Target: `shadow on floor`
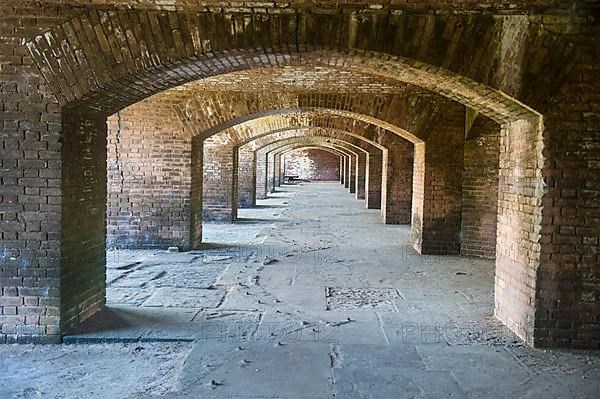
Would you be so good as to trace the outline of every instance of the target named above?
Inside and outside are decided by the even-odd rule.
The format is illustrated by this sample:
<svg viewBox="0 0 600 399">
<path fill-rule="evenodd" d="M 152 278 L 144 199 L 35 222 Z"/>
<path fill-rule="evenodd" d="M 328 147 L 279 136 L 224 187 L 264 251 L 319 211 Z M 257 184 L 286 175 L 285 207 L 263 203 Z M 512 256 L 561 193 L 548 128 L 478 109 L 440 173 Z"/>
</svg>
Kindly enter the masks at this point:
<svg viewBox="0 0 600 399">
<path fill-rule="evenodd" d="M 238 218 L 232 223 L 237 224 L 271 224 L 279 222 L 282 222 L 279 220 L 263 218 L 258 218 L 240 217 L 242 218 Z"/>
<path fill-rule="evenodd" d="M 198 247 L 193 249 L 194 250 L 189 251 L 190 253 L 194 253 L 194 251 L 199 251 L 213 249 L 227 249 L 235 247 L 239 247 L 239 245 L 221 243 L 211 242 L 201 242 Z"/>
<path fill-rule="evenodd" d="M 106 307 L 93 315 L 75 327 L 69 330 L 64 339 L 64 343 L 73 343 L 81 341 L 92 342 L 96 340 L 104 342 L 118 342 L 133 341 L 139 339 L 140 334 L 133 332 L 148 328 L 164 319 L 164 315 L 160 314 L 144 313 L 137 309 L 115 308 Z"/>
</svg>

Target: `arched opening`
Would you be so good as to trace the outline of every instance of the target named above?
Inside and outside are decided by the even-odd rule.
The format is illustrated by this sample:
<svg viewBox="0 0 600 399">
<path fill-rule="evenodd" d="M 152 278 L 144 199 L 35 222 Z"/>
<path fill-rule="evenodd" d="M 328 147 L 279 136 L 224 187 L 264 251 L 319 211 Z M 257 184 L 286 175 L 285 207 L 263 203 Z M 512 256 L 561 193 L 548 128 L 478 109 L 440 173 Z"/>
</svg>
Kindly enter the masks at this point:
<svg viewBox="0 0 600 399">
<path fill-rule="evenodd" d="M 316 146 L 306 146 L 287 150 L 279 154 L 281 160 L 284 179 L 288 176 L 287 180 L 292 183 L 297 180 L 314 181 L 339 181 L 341 172 L 340 167 L 340 161 L 343 153 L 335 150 L 324 149 L 328 147 Z"/>
<path fill-rule="evenodd" d="M 171 0 L 24 0 L 0 2 L 0 379 L 0 397 L 124 397 L 171 396 L 211 398 L 508 397 L 594 397 L 600 386 L 598 360 L 593 354 L 551 349 L 555 347 L 598 348 L 600 332 L 600 206 L 599 99 L 600 32 L 595 1 L 540 0 L 522 3 L 474 0 L 457 3 L 421 0 L 332 2 L 295 0 L 267 2 Z M 304 151 L 319 164 L 314 148 L 339 156 L 339 181 L 285 183 L 285 166 L 292 151 Z M 3 344 L 60 342 L 77 344 L 23 347 Z"/>
<path fill-rule="evenodd" d="M 48 61 L 43 55 L 45 45 L 52 44 L 52 34 L 41 36 L 28 45 L 37 65 L 47 73 L 49 83 L 63 104 L 63 154 L 85 154 L 83 161 L 78 156 L 64 157 L 63 180 L 63 209 L 79 212 L 62 213 L 61 298 L 61 320 L 65 329 L 83 320 L 102 306 L 104 293 L 102 277 L 104 244 L 101 199 L 105 195 L 103 166 L 104 160 L 94 155 L 96 149 L 104 146 L 105 135 L 104 120 L 105 116 L 152 93 L 196 79 L 226 72 L 269 66 L 282 62 L 291 65 L 334 65 L 341 70 L 356 71 L 378 77 L 412 84 L 430 90 L 491 118 L 502 125 L 500 164 L 508 173 L 501 173 L 499 191 L 534 204 L 527 208 L 500 200 L 498 208 L 498 239 L 496 255 L 497 279 L 496 314 L 525 340 L 532 343 L 535 288 L 527 282 L 526 276 L 535 269 L 538 241 L 542 189 L 541 118 L 539 114 L 503 93 L 447 70 L 389 54 L 330 50 L 300 51 L 301 57 L 289 57 L 277 51 L 268 52 L 270 56 L 262 57 L 248 50 L 240 51 L 244 58 L 234 57 L 234 52 L 225 53 L 225 47 L 239 45 L 238 38 L 230 42 L 210 41 L 211 57 L 204 56 L 205 44 L 190 39 L 198 35 L 189 32 L 190 46 L 177 47 L 167 58 L 169 62 L 161 67 L 142 70 L 134 63 L 126 63 L 127 56 L 119 56 L 104 45 L 100 36 L 88 39 L 96 42 L 91 45 L 78 43 L 80 48 L 99 48 L 103 50 L 97 65 L 84 64 L 97 72 L 96 78 L 105 81 L 90 85 L 90 81 L 73 80 L 68 72 L 77 60 L 65 56 L 66 62 L 47 67 Z M 337 117 L 347 117 L 358 123 L 367 123 L 395 133 L 408 131 L 398 127 L 400 121 L 393 118 L 382 119 L 372 115 L 350 111 L 334 106 L 327 114 Z M 411 217 L 418 236 L 427 237 L 427 228 L 433 229 L 427 207 L 418 208 L 413 200 Z M 217 131 L 244 122 L 245 115 L 256 115 L 243 112 L 212 126 L 204 126 L 193 133 L 205 132 L 204 140 L 212 139 Z M 415 158 L 427 165 L 430 152 L 420 138 L 413 136 Z M 123 66 L 114 77 L 99 72 L 114 56 L 117 64 Z M 426 168 L 421 171 L 423 185 L 413 181 L 414 187 L 425 190 L 436 177 Z M 450 248 L 439 242 L 427 247 L 424 240 L 416 245 L 422 251 L 441 252 Z M 157 86 L 143 87 L 147 73 L 152 73 Z M 309 99 L 298 96 L 295 106 L 301 110 Z M 75 266 L 83 260 L 87 271 Z M 216 192 L 217 203 L 223 203 L 222 195 Z M 201 214 L 192 210 L 192 218 L 199 219 Z M 193 223 L 191 230 L 197 233 L 199 223 Z M 223 54 L 218 51 L 216 43 L 223 44 Z M 198 199 L 192 194 L 191 203 L 193 208 Z M 223 210 L 228 213 L 233 208 L 225 206 Z M 82 219 L 81 214 L 96 216 Z M 423 201 L 432 197 L 422 194 Z M 336 48 L 333 42 L 326 48 Z M 176 66 L 176 60 L 186 60 Z M 513 173 L 517 168 L 523 175 Z M 156 59 L 148 58 L 151 64 Z"/>
</svg>

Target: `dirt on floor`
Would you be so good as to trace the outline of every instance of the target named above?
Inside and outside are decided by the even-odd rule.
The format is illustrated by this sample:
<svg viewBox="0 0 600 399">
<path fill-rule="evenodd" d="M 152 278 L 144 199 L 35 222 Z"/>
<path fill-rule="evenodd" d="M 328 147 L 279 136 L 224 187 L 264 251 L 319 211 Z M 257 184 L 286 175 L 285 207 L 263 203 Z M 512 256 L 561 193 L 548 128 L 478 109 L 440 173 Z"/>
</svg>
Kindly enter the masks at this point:
<svg viewBox="0 0 600 399">
<path fill-rule="evenodd" d="M 143 396 L 162 395 L 175 389 L 183 363 L 193 344 L 185 342 L 167 342 L 165 343 L 128 343 L 65 345 L 0 345 L 0 398 L 13 398 L 26 399 L 41 398 L 64 399 L 87 398 L 127 398 L 134 394 Z"/>
<path fill-rule="evenodd" d="M 240 209 L 241 219 L 234 224 L 204 224 L 205 249 L 173 253 L 163 250 L 110 251 L 107 255 L 107 307 L 65 336 L 63 346 L 0 345 L 0 398 L 73 398 L 141 399 L 146 397 L 220 399 L 277 399 L 526 398 L 558 397 L 596 399 L 600 390 L 600 355 L 599 351 L 544 350 L 527 347 L 494 317 L 494 260 L 455 256 L 422 256 L 415 253 L 409 241 L 410 226 L 380 225 L 378 210 L 368 210 L 337 183 L 314 183 L 284 188 L 253 209 Z"/>
</svg>

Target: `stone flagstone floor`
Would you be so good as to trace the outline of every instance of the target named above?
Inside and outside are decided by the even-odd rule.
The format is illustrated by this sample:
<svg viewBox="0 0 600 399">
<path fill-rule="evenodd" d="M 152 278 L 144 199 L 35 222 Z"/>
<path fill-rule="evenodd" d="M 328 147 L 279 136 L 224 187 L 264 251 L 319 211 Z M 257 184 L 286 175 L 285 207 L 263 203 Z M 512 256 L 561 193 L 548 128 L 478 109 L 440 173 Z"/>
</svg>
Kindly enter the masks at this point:
<svg viewBox="0 0 600 399">
<path fill-rule="evenodd" d="M 337 183 L 315 183 L 284 187 L 254 209 L 240 209 L 241 219 L 234 224 L 204 224 L 205 249 L 177 253 L 155 250 L 133 251 L 110 251 L 107 255 L 107 309 L 65 337 L 65 348 L 100 347 L 98 357 L 110 352 L 111 345 L 127 345 L 148 352 L 170 344 L 172 371 L 167 382 L 150 390 L 134 386 L 123 387 L 116 397 L 147 397 L 153 393 L 175 398 L 394 398 L 489 398 L 540 397 L 596 398 L 600 387 L 600 357 L 596 351 L 547 351 L 526 347 L 493 317 L 493 260 L 451 256 L 419 256 L 408 243 L 410 227 L 379 225 L 378 210 L 367 210 Z M 0 359 L 0 365 L 18 371 L 18 364 Z M 24 381 L 13 375 L 9 385 Z"/>
</svg>

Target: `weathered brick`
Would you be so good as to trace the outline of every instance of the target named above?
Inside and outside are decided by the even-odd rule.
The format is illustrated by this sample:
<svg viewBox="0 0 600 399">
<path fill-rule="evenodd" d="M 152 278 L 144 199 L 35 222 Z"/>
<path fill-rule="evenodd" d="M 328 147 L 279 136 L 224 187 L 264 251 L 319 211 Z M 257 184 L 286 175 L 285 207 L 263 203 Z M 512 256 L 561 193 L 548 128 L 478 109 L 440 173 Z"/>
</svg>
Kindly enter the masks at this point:
<svg viewBox="0 0 600 399">
<path fill-rule="evenodd" d="M 227 3 L 208 1 L 205 8 L 186 0 L 174 4 L 125 2 L 113 12 L 105 13 L 106 4 L 85 3 L 86 15 L 75 19 L 82 7 L 71 2 L 17 3 L 2 7 L 2 94 L 1 217 L 2 245 L 15 259 L 3 260 L 2 277 L 15 284 L 21 262 L 47 270 L 70 295 L 57 302 L 61 293 L 54 280 L 27 273 L 16 294 L 37 299 L 66 326 L 98 310 L 104 296 L 105 214 L 108 221 L 109 244 L 139 246 L 199 246 L 202 213 L 235 218 L 237 170 L 232 150 L 257 135 L 290 128 L 322 129 L 346 142 L 352 142 L 342 131 L 391 149 L 389 134 L 398 134 L 414 144 L 414 163 L 412 173 L 392 173 L 398 161 L 409 159 L 371 150 L 365 165 L 365 195 L 368 207 L 381 206 L 385 217 L 411 213 L 414 238 L 425 251 L 496 257 L 496 315 L 531 344 L 593 346 L 594 333 L 580 327 L 589 321 L 589 290 L 576 287 L 597 287 L 592 273 L 579 272 L 598 264 L 598 232 L 581 229 L 600 224 L 598 213 L 598 101 L 596 20 L 588 7 L 545 0 L 525 3 L 467 1 L 457 5 L 439 1 L 395 1 L 379 4 L 285 2 Z M 481 143 L 443 116 L 458 103 L 500 125 L 498 143 Z M 178 26 L 176 37 L 163 26 L 155 32 L 132 30 L 136 40 L 121 40 L 114 32 L 131 31 L 124 21 L 135 20 L 160 24 L 156 13 L 146 8 L 164 9 L 165 21 L 179 21 L 201 9 L 211 15 L 202 26 L 201 43 L 194 23 Z M 16 328 L 3 316 L 1 341 L 52 341 L 60 333 L 55 320 L 32 318 L 26 321 L 41 324 Z M 256 189 L 279 184 L 278 156 L 256 152 Z M 242 38 L 231 14 L 260 13 L 262 24 L 249 24 Z M 118 112 L 135 117 L 116 128 L 111 117 L 111 133 L 119 131 L 118 140 L 107 141 L 106 116 Z M 352 157 L 344 156 L 340 164 L 343 181 L 358 191 Z M 215 152 L 203 150 L 194 136 L 213 141 Z M 159 92 L 156 109 L 148 107 L 155 99 L 122 109 Z M 265 26 L 278 26 L 266 36 L 257 30 Z M 126 188 L 121 179 L 142 176 Z M 162 91 L 201 78 L 180 90 Z M 391 39 L 406 36 L 406 28 L 415 41 Z M 140 42 L 153 44 L 142 51 Z M 220 57 L 226 51 L 236 57 Z"/>
</svg>

